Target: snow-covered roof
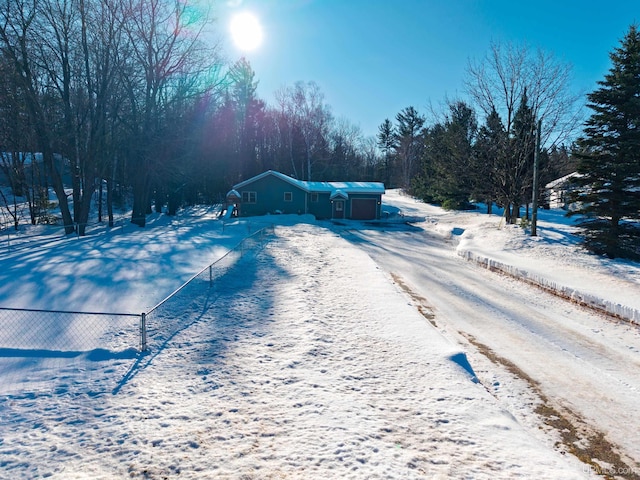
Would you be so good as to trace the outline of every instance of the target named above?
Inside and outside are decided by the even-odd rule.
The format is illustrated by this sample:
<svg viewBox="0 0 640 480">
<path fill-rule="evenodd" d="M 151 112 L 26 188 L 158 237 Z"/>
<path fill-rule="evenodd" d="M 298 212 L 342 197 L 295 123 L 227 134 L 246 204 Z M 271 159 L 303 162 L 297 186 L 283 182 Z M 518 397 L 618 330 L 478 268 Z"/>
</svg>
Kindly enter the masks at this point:
<svg viewBox="0 0 640 480">
<path fill-rule="evenodd" d="M 570 180 L 570 179 L 575 178 L 581 176 L 578 172 L 574 172 L 569 174 L 552 181 L 545 185 L 547 189 L 552 189 L 561 186 Z"/>
<path fill-rule="evenodd" d="M 242 198 L 242 196 L 237 190 L 233 189 L 226 194 L 226 198 Z"/>
<path fill-rule="evenodd" d="M 377 194 L 385 194 L 385 189 L 384 184 L 380 182 L 330 182 L 304 181 L 298 180 L 276 171 L 269 170 L 233 186 L 234 190 L 240 189 L 245 186 L 267 176 L 272 175 L 299 188 L 308 193 L 333 193 L 340 189 L 345 195 L 356 193 Z"/>
<path fill-rule="evenodd" d="M 348 195 L 341 189 L 336 189 L 331 193 L 330 198 L 332 200 L 336 198 L 342 198 L 347 199 L 348 197 Z"/>
</svg>

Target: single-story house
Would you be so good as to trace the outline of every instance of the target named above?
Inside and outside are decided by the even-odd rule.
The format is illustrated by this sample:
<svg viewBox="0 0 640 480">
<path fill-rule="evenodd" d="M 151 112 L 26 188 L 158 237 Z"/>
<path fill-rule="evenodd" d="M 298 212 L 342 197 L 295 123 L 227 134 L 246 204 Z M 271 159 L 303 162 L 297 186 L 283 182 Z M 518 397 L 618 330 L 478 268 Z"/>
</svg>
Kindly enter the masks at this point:
<svg viewBox="0 0 640 480">
<path fill-rule="evenodd" d="M 312 214 L 318 219 L 343 219 L 366 220 L 381 219 L 381 198 L 385 191 L 384 184 L 379 182 L 325 182 L 301 181 L 275 171 L 269 170 L 233 186 L 227 197 L 228 205 L 234 205 L 238 216 L 256 216 L 268 214 Z"/>
</svg>

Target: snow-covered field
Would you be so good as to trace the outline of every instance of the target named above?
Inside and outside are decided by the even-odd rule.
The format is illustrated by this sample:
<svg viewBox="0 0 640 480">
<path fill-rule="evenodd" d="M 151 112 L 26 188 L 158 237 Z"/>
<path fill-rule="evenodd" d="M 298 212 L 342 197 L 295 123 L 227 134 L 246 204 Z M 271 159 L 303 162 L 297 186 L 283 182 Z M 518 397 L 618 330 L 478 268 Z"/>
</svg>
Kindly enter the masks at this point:
<svg viewBox="0 0 640 480">
<path fill-rule="evenodd" d="M 0 478 L 25 478 L 589 478 L 593 470 L 554 446 L 553 442 L 508 412 L 503 403 L 480 383 L 459 344 L 429 323 L 394 278 L 345 235 L 345 230 L 305 217 L 276 216 L 229 222 L 225 227 L 211 212 L 193 210 L 173 219 L 154 217 L 146 229 L 127 227 L 123 231 L 97 232 L 85 238 L 59 238 L 36 247 L 22 246 L 14 239 L 10 249 L 0 250 L 0 307 L 45 308 L 138 313 L 149 309 L 183 282 L 263 224 L 276 223 L 275 233 L 263 248 L 243 257 L 210 287 L 201 285 L 176 296 L 153 321 L 149 353 L 133 356 L 130 349 L 98 349 L 64 357 L 64 350 L 0 346 L 0 425 Z M 546 264 L 558 266 L 546 279 L 594 295 L 600 295 L 637 310 L 640 265 L 599 259 L 580 252 L 565 220 L 553 212 L 539 226 L 540 237 L 532 239 L 515 227 L 500 228 L 499 218 L 473 213 L 450 213 L 388 191 L 384 204 L 427 219 L 418 226 L 451 238 L 443 244 L 466 269 L 468 262 L 455 251 L 470 251 L 542 275 Z M 48 374 L 47 381 L 25 382 L 36 372 Z M 391 228 L 378 234 L 400 237 L 404 232 Z M 171 329 L 162 333 L 163 320 Z"/>
</svg>

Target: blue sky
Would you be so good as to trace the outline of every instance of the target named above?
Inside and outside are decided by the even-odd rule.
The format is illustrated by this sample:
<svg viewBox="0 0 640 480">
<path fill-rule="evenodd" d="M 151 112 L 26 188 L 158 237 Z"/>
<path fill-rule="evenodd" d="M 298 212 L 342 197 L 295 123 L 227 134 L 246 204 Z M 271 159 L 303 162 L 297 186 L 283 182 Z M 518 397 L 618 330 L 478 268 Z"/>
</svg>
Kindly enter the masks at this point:
<svg viewBox="0 0 640 480">
<path fill-rule="evenodd" d="M 365 135 L 374 135 L 385 118 L 393 119 L 402 108 L 412 105 L 425 115 L 431 105 L 440 106 L 446 98 L 465 98 L 463 82 L 468 61 L 481 59 L 489 50 L 491 42 L 522 44 L 538 48 L 573 66 L 574 88 L 578 93 L 592 91 L 610 67 L 608 53 L 616 46 L 631 24 L 640 21 L 640 0 L 594 1 L 539 0 L 531 2 L 491 0 L 224 0 L 217 8 L 218 27 L 226 29 L 228 18 L 235 12 L 250 10 L 259 18 L 264 30 L 264 42 L 260 48 L 251 52 L 239 52 L 228 42 L 225 48 L 231 60 L 244 56 L 250 61 L 259 82 L 258 95 L 269 103 L 273 103 L 273 93 L 279 88 L 300 81 L 315 81 L 320 87 L 335 116 L 344 117 L 360 127 Z"/>
</svg>

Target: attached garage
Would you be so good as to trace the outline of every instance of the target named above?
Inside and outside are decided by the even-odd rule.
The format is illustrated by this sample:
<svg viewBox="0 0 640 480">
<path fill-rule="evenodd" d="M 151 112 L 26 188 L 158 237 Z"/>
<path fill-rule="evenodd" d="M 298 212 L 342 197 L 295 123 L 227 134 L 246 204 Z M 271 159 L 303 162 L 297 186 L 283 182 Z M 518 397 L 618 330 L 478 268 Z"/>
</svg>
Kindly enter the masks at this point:
<svg viewBox="0 0 640 480">
<path fill-rule="evenodd" d="M 377 218 L 377 203 L 376 199 L 370 198 L 353 198 L 351 201 L 351 218 L 355 220 L 371 220 Z"/>
</svg>

